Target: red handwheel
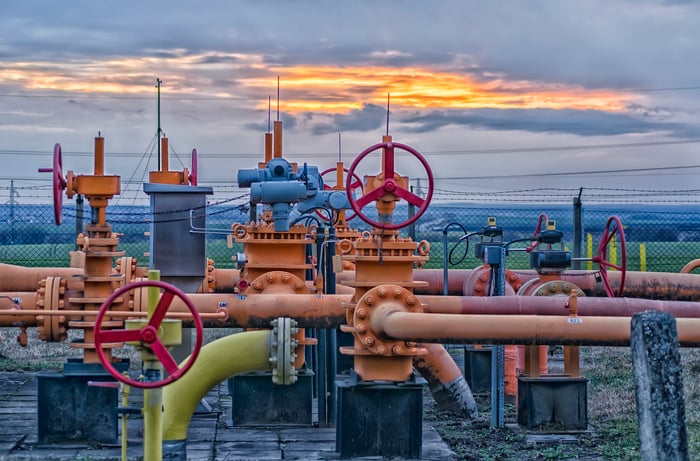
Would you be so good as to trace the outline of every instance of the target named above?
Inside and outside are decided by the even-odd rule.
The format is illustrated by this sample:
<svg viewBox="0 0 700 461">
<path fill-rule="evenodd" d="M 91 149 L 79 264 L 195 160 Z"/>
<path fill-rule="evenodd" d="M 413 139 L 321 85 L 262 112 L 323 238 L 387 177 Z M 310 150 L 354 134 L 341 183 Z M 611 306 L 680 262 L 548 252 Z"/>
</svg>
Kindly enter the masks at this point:
<svg viewBox="0 0 700 461">
<path fill-rule="evenodd" d="M 604 229 L 599 245 L 597 255 L 592 258 L 593 262 L 598 263 L 601 276 L 608 296 L 613 297 L 621 297 L 623 292 L 626 275 L 626 245 L 623 227 L 620 218 L 616 216 L 611 216 L 608 220 Z M 607 253 L 609 244 L 615 239 L 617 233 L 619 236 L 619 244 L 621 255 L 621 265 L 613 264 L 607 260 Z M 609 283 L 607 271 L 608 266 L 620 271 L 620 283 L 617 292 L 613 291 Z"/>
<path fill-rule="evenodd" d="M 105 369 L 116 379 L 131 386 L 141 388 L 155 388 L 164 386 L 180 378 L 192 367 L 201 349 L 203 337 L 203 328 L 201 319 L 190 299 L 179 289 L 169 284 L 158 281 L 149 280 L 132 283 L 116 290 L 102 305 L 95 320 L 94 340 L 97 353 Z M 126 329 L 102 330 L 101 325 L 104 318 L 113 302 L 125 293 L 143 287 L 156 287 L 162 290 L 162 295 L 147 325 L 140 329 Z M 128 341 L 138 341 L 144 346 L 150 348 L 155 355 L 162 364 L 168 376 L 162 380 L 144 382 L 131 379 L 121 374 L 106 357 L 102 347 L 102 343 L 118 343 Z M 180 297 L 192 315 L 196 329 L 196 339 L 191 355 L 182 367 L 178 365 L 158 336 L 158 330 L 164 319 L 170 305 L 175 297 Z"/>
<path fill-rule="evenodd" d="M 352 188 L 349 195 L 356 191 L 362 192 L 363 185 L 362 180 L 358 175 L 354 174 L 353 173 L 351 185 Z M 320 173 L 321 178 L 322 178 L 332 172 L 336 172 L 338 170 L 335 168 L 328 168 Z M 328 223 L 328 216 L 321 212 L 316 210 L 317 215 L 322 219 Z M 345 220 L 348 221 L 356 217 L 356 213 L 350 213 L 350 215 L 346 215 Z M 324 190 L 335 190 L 334 187 L 330 186 L 324 181 Z M 349 177 L 349 169 L 343 167 L 343 171 L 344 171 L 347 177 Z"/>
<path fill-rule="evenodd" d="M 63 177 L 62 156 L 62 150 L 60 144 L 56 143 L 54 147 L 53 160 L 53 168 L 39 168 L 38 171 L 44 173 L 48 172 L 52 174 L 53 198 L 55 224 L 60 225 L 62 221 L 62 214 L 63 192 L 66 189 L 67 183 Z"/>
<path fill-rule="evenodd" d="M 404 144 L 393 142 L 383 142 L 371 146 L 357 156 L 350 167 L 346 183 L 346 190 L 351 207 L 362 220 L 375 227 L 383 229 L 398 229 L 409 225 L 417 220 L 426 211 L 432 197 L 434 189 L 434 180 L 432 172 L 425 158 L 413 148 Z M 428 183 L 428 190 L 425 200 L 404 188 L 395 180 L 395 147 L 405 151 L 418 159 L 427 173 Z M 386 194 L 390 194 L 400 199 L 404 199 L 417 208 L 415 215 L 399 223 L 385 223 L 374 221 L 362 212 L 363 207 L 377 200 Z M 380 148 L 383 149 L 382 173 L 384 178 L 382 184 L 373 190 L 366 193 L 361 198 L 355 199 L 350 192 L 352 183 L 358 164 L 369 154 Z"/>
<path fill-rule="evenodd" d="M 198 186 L 198 157 L 196 148 L 193 148 L 191 156 L 191 171 L 188 177 L 189 184 L 193 186 Z"/>
</svg>

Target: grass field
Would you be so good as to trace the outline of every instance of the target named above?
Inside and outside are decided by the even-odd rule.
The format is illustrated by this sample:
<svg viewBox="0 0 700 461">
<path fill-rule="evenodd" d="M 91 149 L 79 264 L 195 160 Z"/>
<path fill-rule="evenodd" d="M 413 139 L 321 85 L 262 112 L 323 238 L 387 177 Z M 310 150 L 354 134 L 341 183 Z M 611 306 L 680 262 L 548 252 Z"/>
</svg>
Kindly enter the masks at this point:
<svg viewBox="0 0 700 461">
<path fill-rule="evenodd" d="M 24 245 L 0 245 L 0 263 L 37 267 L 67 267 L 70 263 L 69 252 L 75 249 L 73 244 L 46 244 Z M 645 249 L 646 272 L 678 272 L 689 261 L 700 258 L 700 242 L 649 242 L 643 244 Z M 234 268 L 233 255 L 243 251 L 242 244 L 236 243 L 232 248 L 228 248 L 225 238 L 207 241 L 206 253 L 208 258 L 214 260 L 215 267 L 224 268 Z M 124 251 L 126 256 L 134 257 L 144 266 L 148 264 L 148 241 L 136 243 L 120 243 L 119 250 Z M 507 268 L 520 270 L 529 268 L 529 254 L 521 251 L 525 244 L 516 244 L 508 254 Z M 643 267 L 639 242 L 628 242 L 627 247 L 627 271 L 641 271 Z M 442 241 L 432 241 L 430 245 L 430 258 L 425 267 L 438 269 L 443 268 L 445 255 L 443 249 L 444 245 Z M 482 262 L 474 256 L 473 242 L 465 258 L 457 265 L 448 264 L 448 268 L 469 269 L 480 266 Z M 452 251 L 450 262 L 457 262 L 464 254 L 465 247 L 462 242 L 455 247 L 455 242 L 448 242 L 447 251 Z M 587 247 L 583 244 L 582 255 L 585 259 L 589 253 Z M 589 262 L 581 261 L 581 269 L 588 269 Z M 618 247 L 616 261 L 619 265 L 622 259 Z M 595 255 L 598 249 L 595 242 L 590 254 Z M 614 261 L 609 250 L 608 260 Z M 597 270 L 597 265 L 591 264 L 592 270 Z M 571 244 L 564 244 L 567 249 L 571 248 Z"/>
</svg>

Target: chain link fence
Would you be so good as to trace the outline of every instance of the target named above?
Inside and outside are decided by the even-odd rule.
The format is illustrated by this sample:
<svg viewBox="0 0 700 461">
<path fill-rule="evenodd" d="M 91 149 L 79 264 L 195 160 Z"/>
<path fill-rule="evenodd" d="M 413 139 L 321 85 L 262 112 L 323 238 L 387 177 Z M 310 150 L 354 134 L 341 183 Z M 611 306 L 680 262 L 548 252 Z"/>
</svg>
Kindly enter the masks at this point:
<svg viewBox="0 0 700 461">
<path fill-rule="evenodd" d="M 580 219 L 576 218 L 576 198 L 571 204 L 503 203 L 482 198 L 480 203 L 433 203 L 415 223 L 400 232 L 418 241 L 425 240 L 430 244 L 429 261 L 426 267 L 444 268 L 446 258 L 448 268 L 472 268 L 482 264 L 473 254 L 473 239 L 459 239 L 465 234 L 481 230 L 492 216 L 503 230 L 503 240 L 508 241 L 532 237 L 541 214 L 555 221 L 557 229 L 563 232 L 562 246 L 574 252 L 574 257 L 583 258 L 580 269 L 597 269 L 588 259 L 596 255 L 603 230 L 610 216 L 617 215 L 623 224 L 626 241 L 627 270 L 679 272 L 687 262 L 700 257 L 700 206 L 691 204 L 580 203 Z M 90 206 L 72 203 L 63 205 L 63 225 L 55 226 L 53 205 L 28 205 L 11 203 L 0 206 L 0 262 L 25 266 L 61 267 L 70 265 L 69 252 L 75 249 L 75 237 L 91 219 Z M 245 195 L 210 203 L 206 210 L 207 222 L 206 253 L 216 267 L 229 268 L 234 266 L 233 255 L 243 250 L 241 244 L 227 245 L 227 236 L 232 224 L 251 222 Z M 148 206 L 109 205 L 106 219 L 120 236 L 120 249 L 143 265 L 148 266 L 149 232 L 152 216 Z M 528 254 L 518 250 L 527 244 L 513 244 L 507 263 L 510 269 L 525 269 L 529 267 Z M 620 243 L 616 238 L 608 249 L 608 259 L 621 258 Z M 396 210 L 395 222 L 406 220 L 411 210 L 399 205 Z M 350 226 L 362 231 L 370 228 L 358 218 L 349 221 Z M 576 245 L 576 236 L 580 236 L 580 247 Z"/>
</svg>

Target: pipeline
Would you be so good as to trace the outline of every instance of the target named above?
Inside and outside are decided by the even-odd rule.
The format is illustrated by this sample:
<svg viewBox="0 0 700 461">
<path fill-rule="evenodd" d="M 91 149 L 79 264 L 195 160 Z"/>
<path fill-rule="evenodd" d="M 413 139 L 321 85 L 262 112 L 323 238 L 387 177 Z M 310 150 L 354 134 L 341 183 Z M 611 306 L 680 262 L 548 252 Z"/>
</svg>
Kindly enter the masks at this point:
<svg viewBox="0 0 700 461">
<path fill-rule="evenodd" d="M 533 345 L 540 344 L 569 345 L 630 346 L 631 319 L 623 317 L 532 316 L 481 315 L 427 314 L 404 312 L 401 306 L 393 306 L 388 303 L 376 310 L 371 320 L 371 329 L 378 335 L 393 339 L 412 341 L 462 343 L 512 344 Z M 696 318 L 676 318 L 680 346 L 693 347 L 700 347 L 700 319 Z"/>
<path fill-rule="evenodd" d="M 185 444 L 189 423 L 198 404 L 209 390 L 222 381 L 242 372 L 270 370 L 271 330 L 258 330 L 233 334 L 209 343 L 202 348 L 197 359 L 190 370 L 183 377 L 163 388 L 163 451 L 164 459 L 185 459 Z"/>
<path fill-rule="evenodd" d="M 63 267 L 59 268 L 47 267 L 27 267 L 0 263 L 0 293 L 8 291 L 16 291 L 21 292 L 35 290 L 39 287 L 39 282 L 44 279 L 50 276 L 58 276 L 65 279 L 70 279 L 75 276 L 84 274 L 83 268 L 73 268 Z"/>
<path fill-rule="evenodd" d="M 218 316 L 203 318 L 203 326 L 211 328 L 268 328 L 271 321 L 282 316 L 290 317 L 297 321 L 300 327 L 313 328 L 335 328 L 346 323 L 346 309 L 340 305 L 351 300 L 351 295 L 258 295 L 242 297 L 232 294 L 190 294 L 190 298 L 200 313 L 208 315 L 224 312 L 224 318 Z M 477 314 L 510 316 L 514 315 L 521 316 L 539 315 L 568 316 L 568 297 L 531 297 L 513 296 L 491 297 L 472 297 L 418 296 L 426 315 L 441 314 Z M 700 318 L 700 303 L 685 301 L 672 301 L 624 298 L 602 298 L 580 297 L 578 301 L 578 314 L 582 316 L 630 317 L 636 313 L 651 310 L 666 312 L 677 318 Z M 10 327 L 21 321 L 24 326 L 37 326 L 36 315 L 50 316 L 51 312 L 39 310 L 20 309 L 8 298 L 17 297 L 24 299 L 22 304 L 33 306 L 36 296 L 34 292 L 4 293 L 7 297 L 0 297 L 0 327 Z M 189 312 L 182 301 L 174 299 L 168 312 L 179 313 Z M 192 326 L 192 322 L 184 318 L 182 326 Z M 66 301 L 64 308 L 68 310 L 76 308 Z M 136 311 L 145 310 L 145 306 L 135 305 Z M 62 315 L 62 309 L 55 311 L 55 315 Z"/>
</svg>

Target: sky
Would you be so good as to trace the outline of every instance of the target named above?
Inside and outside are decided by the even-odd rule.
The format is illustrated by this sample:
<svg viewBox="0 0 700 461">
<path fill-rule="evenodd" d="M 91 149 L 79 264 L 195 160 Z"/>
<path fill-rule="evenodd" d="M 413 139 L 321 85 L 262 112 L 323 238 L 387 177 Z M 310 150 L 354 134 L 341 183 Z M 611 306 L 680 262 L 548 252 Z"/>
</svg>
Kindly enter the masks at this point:
<svg viewBox="0 0 700 461">
<path fill-rule="evenodd" d="M 590 197 L 620 194 L 628 199 L 671 196 L 680 201 L 696 201 L 700 185 L 700 102 L 700 31 L 700 2 L 676 0 L 508 0 L 493 2 L 471 0 L 317 1 L 105 1 L 1 0 L 0 11 L 0 203 L 9 200 L 9 183 L 14 179 L 20 202 L 51 197 L 51 177 L 36 170 L 51 165 L 54 144 L 61 143 L 64 171 L 93 174 L 93 139 L 99 134 L 105 137 L 105 173 L 122 176 L 122 199 L 145 200 L 141 184 L 158 165 L 154 141 L 158 127 L 157 79 L 161 79 L 160 124 L 170 143 L 170 170 L 191 169 L 191 150 L 198 149 L 198 184 L 211 185 L 221 198 L 235 194 L 237 170 L 255 168 L 263 158 L 264 135 L 270 119 L 284 123 L 283 156 L 293 162 L 331 169 L 340 158 L 348 168 L 365 149 L 380 142 L 387 129 L 394 141 L 411 146 L 426 159 L 430 172 L 412 154 L 397 149 L 397 170 L 422 191 L 432 175 L 435 201 L 448 201 L 473 196 L 544 200 L 573 196 L 582 187 Z M 355 165 L 359 175 L 379 173 L 379 150 Z"/>
</svg>

